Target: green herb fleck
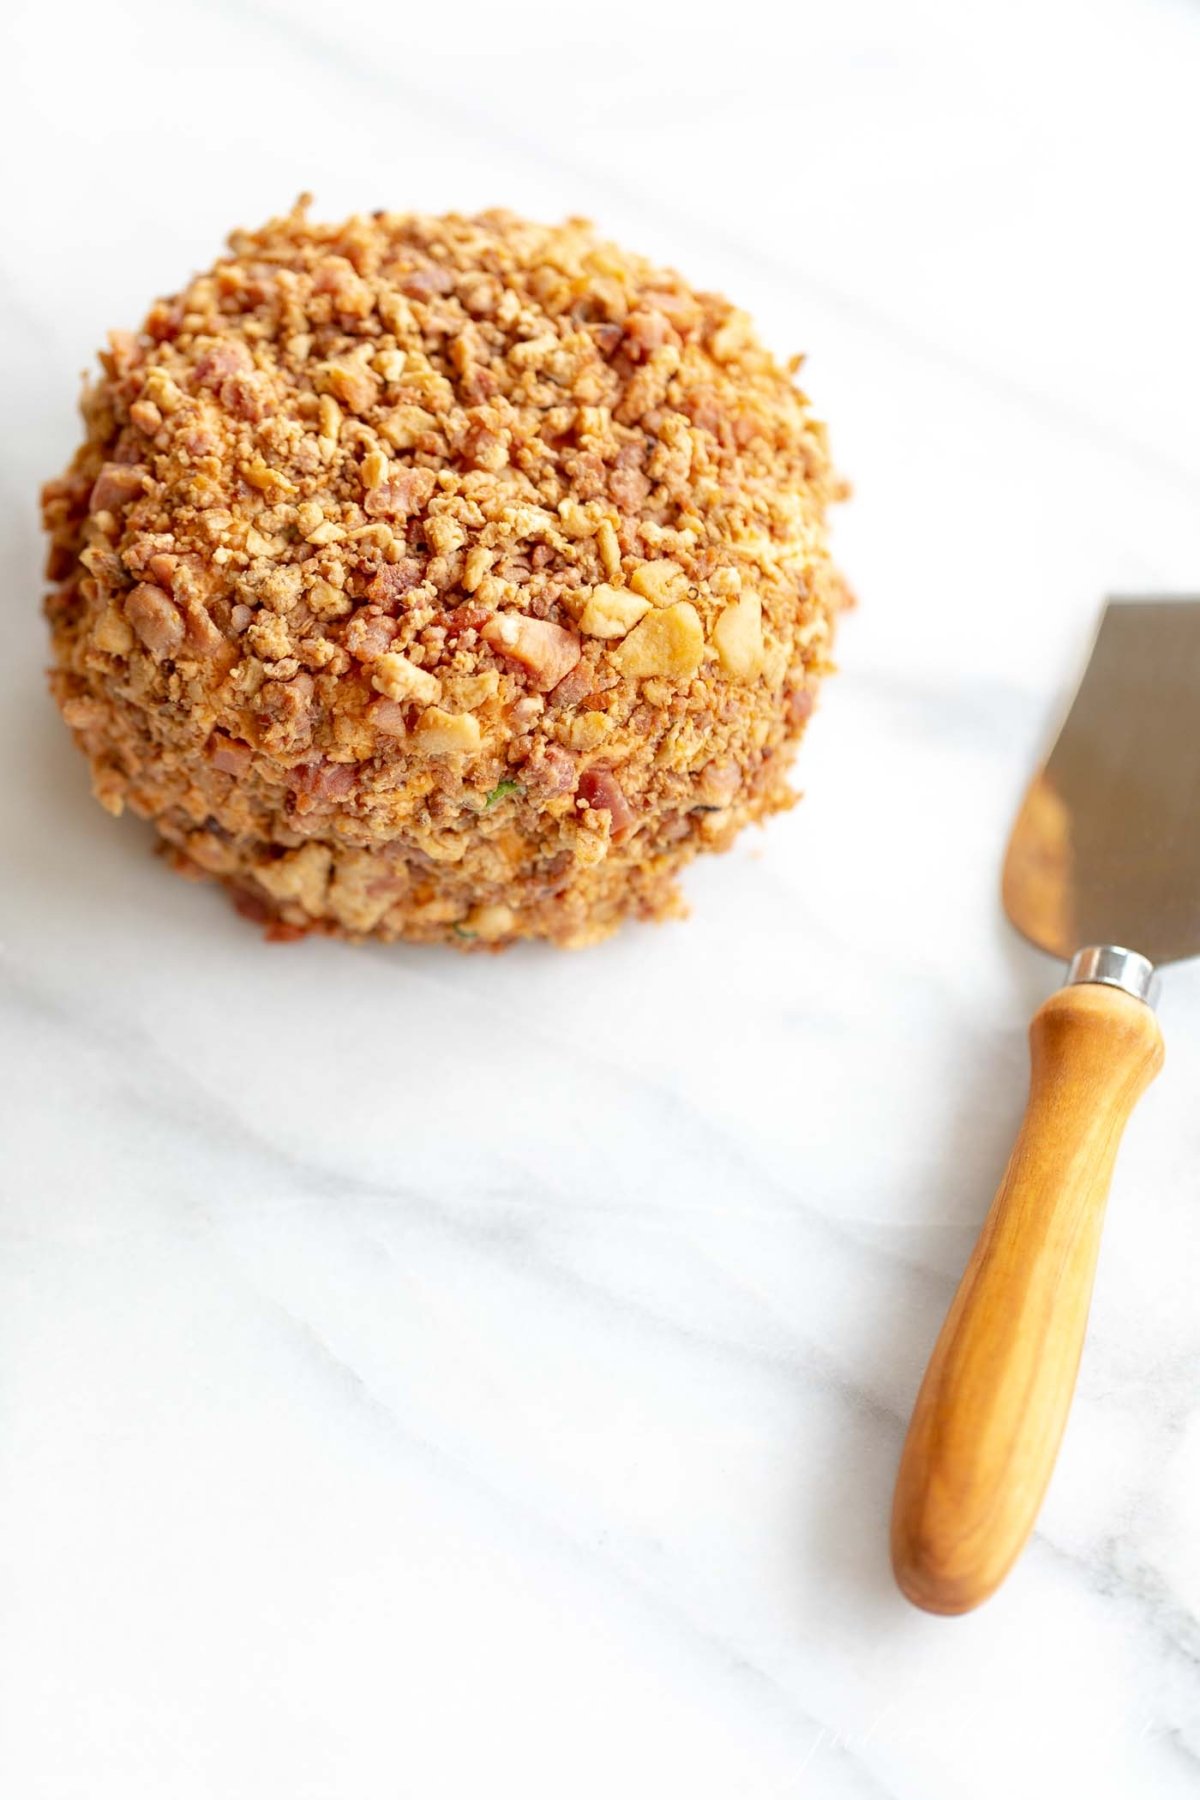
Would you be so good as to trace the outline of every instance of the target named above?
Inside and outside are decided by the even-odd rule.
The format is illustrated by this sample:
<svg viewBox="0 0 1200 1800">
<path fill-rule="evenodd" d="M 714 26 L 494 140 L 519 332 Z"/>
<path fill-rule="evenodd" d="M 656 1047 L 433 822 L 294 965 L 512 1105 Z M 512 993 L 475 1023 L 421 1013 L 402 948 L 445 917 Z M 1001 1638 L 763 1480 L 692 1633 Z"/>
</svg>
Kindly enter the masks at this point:
<svg viewBox="0 0 1200 1800">
<path fill-rule="evenodd" d="M 463 940 L 472 940 L 476 938 L 478 934 L 474 931 L 468 929 L 456 923 L 453 927 L 454 934 Z"/>
<path fill-rule="evenodd" d="M 496 804 L 510 795 L 521 792 L 521 786 L 517 781 L 510 779 L 504 779 L 499 782 L 494 789 L 490 791 L 486 798 L 486 809 L 490 810 Z"/>
</svg>

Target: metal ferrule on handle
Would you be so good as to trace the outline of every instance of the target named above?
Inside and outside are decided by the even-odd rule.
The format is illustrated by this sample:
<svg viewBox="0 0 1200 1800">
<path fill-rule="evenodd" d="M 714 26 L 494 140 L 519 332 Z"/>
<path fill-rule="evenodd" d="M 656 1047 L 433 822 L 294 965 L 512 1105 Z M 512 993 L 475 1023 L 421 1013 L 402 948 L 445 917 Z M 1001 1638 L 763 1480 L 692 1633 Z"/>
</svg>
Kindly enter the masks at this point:
<svg viewBox="0 0 1200 1800">
<path fill-rule="evenodd" d="M 1122 947 L 1109 945 L 1087 947 L 1078 951 L 1071 961 L 1067 976 L 1067 985 L 1096 984 L 1118 988 L 1153 1008 L 1157 1006 L 1161 985 L 1159 975 L 1152 963 L 1140 954 Z"/>
</svg>

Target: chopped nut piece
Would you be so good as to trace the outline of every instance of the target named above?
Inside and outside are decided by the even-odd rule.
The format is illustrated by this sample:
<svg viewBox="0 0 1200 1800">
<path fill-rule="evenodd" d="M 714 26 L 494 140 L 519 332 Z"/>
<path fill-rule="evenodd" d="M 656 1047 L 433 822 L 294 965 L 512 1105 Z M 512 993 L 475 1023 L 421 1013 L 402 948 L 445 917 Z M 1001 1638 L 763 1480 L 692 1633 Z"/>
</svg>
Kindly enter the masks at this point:
<svg viewBox="0 0 1200 1800">
<path fill-rule="evenodd" d="M 764 656 L 761 601 L 756 593 L 748 591 L 722 611 L 713 628 L 712 637 L 723 670 L 734 680 L 747 681 L 755 679 L 762 672 Z"/>
<path fill-rule="evenodd" d="M 378 426 L 380 433 L 394 449 L 405 450 L 413 448 L 422 436 L 437 429 L 438 422 L 435 416 L 420 406 L 404 405 L 395 408 L 382 419 Z"/>
<path fill-rule="evenodd" d="M 516 922 L 516 915 L 508 905 L 492 904 L 473 908 L 464 922 L 464 928 L 484 941 L 493 942 L 510 934 Z"/>
<path fill-rule="evenodd" d="M 441 697 L 442 684 L 439 679 L 418 666 L 400 653 L 386 652 L 378 657 L 371 665 L 372 686 L 380 693 L 395 701 L 411 700 L 427 706 Z"/>
<path fill-rule="evenodd" d="M 93 629 L 92 640 L 98 650 L 110 655 L 126 655 L 133 645 L 135 637 L 128 623 L 115 606 L 110 604 L 98 618 Z"/>
<path fill-rule="evenodd" d="M 657 676 L 684 679 L 694 674 L 699 667 L 704 655 L 704 633 L 698 614 L 690 602 L 680 602 L 661 611 L 651 612 L 637 625 L 613 654 L 613 659 L 624 674 L 635 679 Z"/>
<path fill-rule="evenodd" d="M 506 612 L 490 620 L 483 628 L 481 636 L 497 651 L 526 669 L 537 691 L 548 692 L 575 666 L 581 655 L 581 643 L 572 632 L 551 622 Z"/>
<path fill-rule="evenodd" d="M 241 474 L 250 485 L 262 491 L 273 491 L 286 496 L 296 493 L 296 485 L 279 469 L 270 467 L 259 454 L 241 464 Z"/>
<path fill-rule="evenodd" d="M 467 554 L 462 584 L 466 592 L 474 593 L 491 567 L 494 560 L 494 552 L 481 546 L 474 546 Z"/>
<path fill-rule="evenodd" d="M 630 579 L 631 587 L 654 605 L 665 606 L 675 600 L 681 599 L 686 592 L 689 584 L 686 576 L 676 562 L 665 559 L 660 561 L 644 563 L 634 570 Z"/>
<path fill-rule="evenodd" d="M 363 414 L 375 404 L 379 393 L 379 380 L 359 359 L 347 358 L 327 365 L 318 373 L 327 389 L 352 413 Z"/>
<path fill-rule="evenodd" d="M 323 440 L 327 440 L 331 448 L 336 445 L 342 420 L 342 414 L 337 402 L 330 393 L 322 393 L 319 398 L 318 413 L 320 434 Z"/>
<path fill-rule="evenodd" d="M 597 531 L 597 545 L 606 574 L 611 578 L 616 576 L 621 566 L 621 554 L 616 532 L 610 520 L 603 520 Z"/>
<path fill-rule="evenodd" d="M 650 609 L 650 602 L 624 589 L 619 589 L 607 584 L 600 584 L 592 589 L 578 617 L 579 628 L 587 635 L 608 639 L 622 638 Z"/>
<path fill-rule="evenodd" d="M 373 450 L 364 457 L 361 467 L 364 488 L 371 489 L 377 488 L 387 475 L 390 465 L 389 459 L 380 451 Z"/>
<path fill-rule="evenodd" d="M 480 750 L 481 734 L 478 718 L 471 714 L 450 714 L 435 706 L 430 706 L 422 715 L 417 725 L 416 736 L 418 748 L 426 754 L 433 756 L 460 754 L 472 754 Z"/>
</svg>

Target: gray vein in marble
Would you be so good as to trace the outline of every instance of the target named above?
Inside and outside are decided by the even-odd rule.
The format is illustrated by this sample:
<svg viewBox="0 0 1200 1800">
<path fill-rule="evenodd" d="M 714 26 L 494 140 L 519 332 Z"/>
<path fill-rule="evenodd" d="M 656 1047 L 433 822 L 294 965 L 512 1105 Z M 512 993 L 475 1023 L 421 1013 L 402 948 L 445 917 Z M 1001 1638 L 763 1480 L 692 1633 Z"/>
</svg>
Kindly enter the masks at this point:
<svg viewBox="0 0 1200 1800">
<path fill-rule="evenodd" d="M 814 1746 L 837 1740 L 827 1725 L 800 1705 L 786 1686 L 738 1646 L 706 1630 L 677 1597 L 652 1584 L 629 1558 L 598 1546 L 571 1529 L 559 1518 L 524 1503 L 481 1471 L 405 1423 L 354 1367 L 345 1361 L 308 1320 L 300 1316 L 243 1274 L 255 1297 L 273 1313 L 301 1345 L 315 1353 L 330 1376 L 396 1445 L 425 1461 L 437 1478 L 452 1482 L 519 1527 L 523 1536 L 531 1526 L 539 1549 L 548 1541 L 593 1579 L 598 1569 L 617 1580 L 628 1598 L 707 1657 L 715 1657 L 730 1673 L 748 1677 L 759 1699 L 781 1713 L 790 1729 L 814 1733 Z M 861 1792 L 886 1798 L 890 1792 L 872 1779 Z M 843 1757 L 853 1762 L 844 1744 L 839 1745 Z"/>
<path fill-rule="evenodd" d="M 1135 1620 L 1143 1633 L 1157 1644 L 1159 1651 L 1176 1659 L 1194 1677 L 1200 1676 L 1200 1619 L 1179 1604 L 1159 1572 L 1144 1565 L 1123 1571 L 1120 1565 L 1130 1560 L 1121 1554 L 1122 1537 L 1109 1537 L 1102 1557 L 1082 1556 L 1066 1548 L 1040 1528 L 1031 1539 L 1028 1554 L 1046 1554 L 1054 1563 L 1077 1574 L 1090 1593 L 1106 1601 L 1112 1601 Z M 1199 1743 L 1194 1748 L 1180 1725 L 1160 1724 L 1155 1734 L 1200 1774 L 1200 1699 L 1196 1700 L 1193 1726 Z"/>
<path fill-rule="evenodd" d="M 286 1179 L 288 1192 L 298 1189 L 310 1198 L 402 1202 L 408 1217 L 424 1217 L 481 1249 L 496 1250 L 495 1229 L 440 1204 L 425 1192 L 348 1173 L 296 1155 L 248 1124 L 230 1102 L 194 1087 L 194 1079 L 150 1044 L 146 1035 L 126 1022 L 116 1027 L 68 1008 L 34 984 L 17 980 L 10 966 L 5 972 L 9 988 L 78 1036 L 81 1026 L 105 1047 L 120 1049 L 122 1063 L 131 1064 L 136 1073 L 119 1077 L 120 1088 L 139 1106 L 147 1102 L 144 1070 L 154 1070 L 156 1111 L 171 1120 L 176 1130 L 221 1145 L 222 1152 L 240 1160 L 248 1154 Z M 781 1378 L 802 1374 L 839 1392 L 856 1410 L 897 1423 L 896 1413 L 869 1390 L 857 1386 L 811 1343 L 801 1355 L 699 1334 L 603 1284 L 588 1281 L 554 1261 L 540 1244 L 524 1244 L 522 1265 L 526 1273 L 538 1273 L 560 1292 L 575 1294 L 684 1341 Z M 818 1211 L 797 1202 L 786 1211 L 818 1232 L 885 1262 L 896 1260 L 889 1253 L 842 1230 Z M 712 1153 L 728 1157 L 730 1145 L 715 1132 Z M 194 1209 L 211 1224 L 216 1215 L 210 1203 Z M 133 1043 L 150 1053 L 131 1057 Z M 502 1198 L 502 1191 L 491 1188 L 488 1199 Z M 193 1083 L 185 1103 L 182 1097 L 185 1083 Z M 737 1157 L 733 1157 L 733 1173 L 742 1174 Z M 203 1093 L 203 1106 L 196 1105 L 195 1093 Z M 677 1098 L 664 1089 L 664 1101 Z"/>
</svg>

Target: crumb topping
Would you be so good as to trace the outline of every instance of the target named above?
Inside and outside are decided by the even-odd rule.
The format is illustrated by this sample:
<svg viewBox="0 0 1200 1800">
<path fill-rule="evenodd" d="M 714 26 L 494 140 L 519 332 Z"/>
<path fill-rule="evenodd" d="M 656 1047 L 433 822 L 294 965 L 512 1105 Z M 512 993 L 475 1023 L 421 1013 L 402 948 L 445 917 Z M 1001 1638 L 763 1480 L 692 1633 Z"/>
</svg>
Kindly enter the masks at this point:
<svg viewBox="0 0 1200 1800">
<path fill-rule="evenodd" d="M 182 864 L 230 884 L 243 908 L 284 936 L 310 929 L 498 944 L 526 935 L 589 942 L 628 915 L 678 911 L 674 874 L 697 848 L 726 846 L 742 823 L 790 803 L 785 768 L 828 660 L 832 621 L 845 595 L 827 557 L 825 507 L 841 492 L 805 397 L 729 303 L 605 242 L 581 219 L 549 228 L 497 211 L 470 218 L 380 213 L 331 226 L 310 222 L 305 200 L 289 215 L 230 238 L 230 255 L 149 312 L 140 333 L 114 332 L 83 406 L 87 437 L 66 475 L 45 489 L 57 699 L 90 759 L 100 802 L 152 818 Z"/>
</svg>

